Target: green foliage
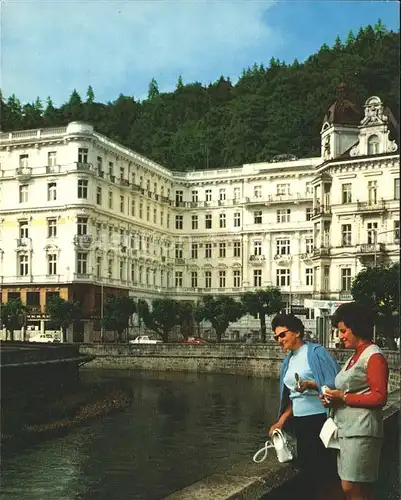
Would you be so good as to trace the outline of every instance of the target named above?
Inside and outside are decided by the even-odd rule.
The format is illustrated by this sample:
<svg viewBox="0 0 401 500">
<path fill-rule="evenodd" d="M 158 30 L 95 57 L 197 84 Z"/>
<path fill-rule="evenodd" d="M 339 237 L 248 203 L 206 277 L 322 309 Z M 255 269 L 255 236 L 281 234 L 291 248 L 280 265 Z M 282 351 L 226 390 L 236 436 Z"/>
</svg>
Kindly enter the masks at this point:
<svg viewBox="0 0 401 500">
<path fill-rule="evenodd" d="M 26 308 L 23 304 L 20 299 L 11 299 L 6 303 L 2 305 L 1 310 L 1 321 L 6 329 L 7 340 L 10 332 L 10 340 L 13 341 L 14 339 L 14 330 L 20 329 L 24 323 L 24 316 Z"/>
<path fill-rule="evenodd" d="M 224 334 L 230 324 L 240 319 L 244 314 L 243 304 L 228 296 L 223 296 L 215 297 L 206 295 L 198 303 L 194 312 L 196 322 L 200 323 L 200 322 L 205 320 L 210 322 L 216 333 L 217 342 L 221 342 L 222 335 Z"/>
<path fill-rule="evenodd" d="M 121 342 L 123 333 L 126 331 L 129 325 L 130 319 L 137 309 L 136 304 L 133 298 L 125 296 L 109 296 L 104 306 L 103 325 L 105 329 L 114 331 L 117 335 L 116 340 Z"/>
<path fill-rule="evenodd" d="M 181 323 L 182 308 L 180 302 L 170 299 L 153 299 L 151 305 L 151 309 L 146 311 L 146 307 L 142 312 L 145 312 L 143 317 L 146 327 L 154 331 L 159 334 L 164 342 L 168 342 L 169 338 L 169 334 L 173 328 Z"/>
<path fill-rule="evenodd" d="M 246 292 L 241 298 L 244 309 L 244 311 L 256 317 L 258 314 L 260 319 L 261 335 L 262 342 L 266 342 L 266 317 L 274 314 L 280 311 L 284 306 L 280 289 L 272 286 L 253 292 Z"/>
<path fill-rule="evenodd" d="M 367 304 L 374 310 L 376 317 L 376 323 L 377 331 L 389 339 L 393 338 L 394 333 L 399 327 L 400 299 L 400 265 L 397 263 L 389 267 L 381 266 L 363 269 L 358 274 L 353 281 L 351 291 L 354 300 Z"/>
<path fill-rule="evenodd" d="M 49 316 L 51 321 L 59 325 L 62 330 L 62 341 L 65 342 L 67 341 L 67 330 L 70 325 L 75 321 L 81 320 L 82 314 L 82 307 L 80 303 L 76 301 L 74 302 L 63 299 L 58 296 L 54 296 L 46 305 L 46 311 Z"/>
<path fill-rule="evenodd" d="M 300 157 L 320 155 L 320 140 L 319 133 L 328 105 L 334 100 L 336 87 L 341 82 L 345 82 L 352 95 L 358 98 L 357 104 L 360 108 L 369 96 L 378 94 L 399 121 L 399 33 L 388 32 L 380 19 L 375 26 L 362 27 L 356 36 L 351 32 L 342 42 L 338 36 L 334 43 L 326 44 L 304 61 L 287 65 L 274 57 L 262 64 L 254 64 L 244 70 L 235 86 L 228 78 L 221 76 L 208 86 L 196 82 L 184 85 L 180 76 L 176 88 L 172 93 L 160 93 L 156 79 L 150 81 L 148 99 L 137 103 L 132 97 L 120 95 L 115 101 L 103 104 L 94 102 L 94 95 L 88 90 L 86 102 L 83 102 L 75 89 L 68 102 L 56 109 L 50 99 L 44 111 L 36 104 L 30 104 L 25 110 L 15 95 L 1 99 L 1 127 L 3 131 L 65 125 L 72 120 L 85 120 L 91 122 L 98 131 L 171 169 L 182 171 L 229 167 L 246 162 L 268 161 L 277 154 L 291 154 Z"/>
<path fill-rule="evenodd" d="M 93 89 L 91 85 L 90 84 L 87 90 L 86 97 L 87 97 L 86 102 L 88 104 L 92 104 L 94 103 L 95 95 Z"/>
</svg>

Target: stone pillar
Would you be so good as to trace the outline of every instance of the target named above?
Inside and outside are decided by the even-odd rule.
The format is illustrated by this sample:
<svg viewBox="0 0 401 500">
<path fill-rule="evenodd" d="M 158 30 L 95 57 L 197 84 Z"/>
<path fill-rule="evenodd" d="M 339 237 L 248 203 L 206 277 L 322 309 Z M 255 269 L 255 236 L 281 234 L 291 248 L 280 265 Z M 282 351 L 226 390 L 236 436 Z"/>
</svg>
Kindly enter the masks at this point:
<svg viewBox="0 0 401 500">
<path fill-rule="evenodd" d="M 45 320 L 41 319 L 43 320 L 40 320 L 40 333 L 43 334 L 45 333 Z"/>
</svg>

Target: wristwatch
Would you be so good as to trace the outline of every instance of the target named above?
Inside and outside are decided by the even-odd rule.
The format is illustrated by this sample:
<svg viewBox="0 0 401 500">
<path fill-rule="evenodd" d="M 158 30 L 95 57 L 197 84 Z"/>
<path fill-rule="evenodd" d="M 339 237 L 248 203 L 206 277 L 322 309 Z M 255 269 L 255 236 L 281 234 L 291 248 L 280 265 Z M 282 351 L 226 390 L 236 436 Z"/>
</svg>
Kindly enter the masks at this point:
<svg viewBox="0 0 401 500">
<path fill-rule="evenodd" d="M 342 397 L 343 402 L 347 404 L 347 402 L 346 397 L 348 393 L 346 392 L 348 391 L 345 391 Z"/>
</svg>

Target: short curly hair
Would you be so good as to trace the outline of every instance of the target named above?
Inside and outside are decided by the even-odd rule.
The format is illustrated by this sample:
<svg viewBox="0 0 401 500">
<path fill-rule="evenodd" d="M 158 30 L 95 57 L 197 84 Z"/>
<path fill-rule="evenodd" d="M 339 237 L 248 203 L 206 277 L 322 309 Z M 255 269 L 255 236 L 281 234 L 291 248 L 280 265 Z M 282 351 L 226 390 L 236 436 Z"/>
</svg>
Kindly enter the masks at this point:
<svg viewBox="0 0 401 500">
<path fill-rule="evenodd" d="M 300 337 L 303 338 L 305 330 L 303 322 L 296 316 L 292 314 L 277 314 L 273 319 L 271 325 L 273 332 L 279 326 L 288 328 L 289 330 L 300 333 Z"/>
<path fill-rule="evenodd" d="M 338 328 L 338 323 L 343 322 L 346 327 L 350 329 L 355 336 L 365 340 L 373 340 L 374 320 L 374 312 L 370 306 L 359 302 L 348 302 L 340 305 L 333 314 L 331 321 L 333 327 Z"/>
</svg>

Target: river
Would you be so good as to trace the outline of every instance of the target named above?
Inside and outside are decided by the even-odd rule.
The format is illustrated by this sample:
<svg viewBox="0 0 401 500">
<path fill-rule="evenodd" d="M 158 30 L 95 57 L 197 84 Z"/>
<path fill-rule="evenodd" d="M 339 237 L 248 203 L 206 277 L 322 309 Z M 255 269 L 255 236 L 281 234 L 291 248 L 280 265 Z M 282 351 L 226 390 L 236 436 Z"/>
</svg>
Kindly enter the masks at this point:
<svg viewBox="0 0 401 500">
<path fill-rule="evenodd" d="M 98 421 L 73 429 L 65 435 L 13 450 L 3 457 L 1 465 L 2 479 L 1 499 L 9 500 L 158 500 L 177 490 L 244 459 L 249 459 L 264 442 L 266 427 L 274 421 L 278 402 L 278 381 L 221 374 L 159 373 L 128 371 L 83 369 L 81 381 L 83 385 L 111 379 L 132 388 L 133 404 L 125 411 L 111 414 Z M 383 482 L 379 486 L 377 500 L 397 500 L 398 498 L 395 449 L 383 462 L 382 469 Z"/>
</svg>

